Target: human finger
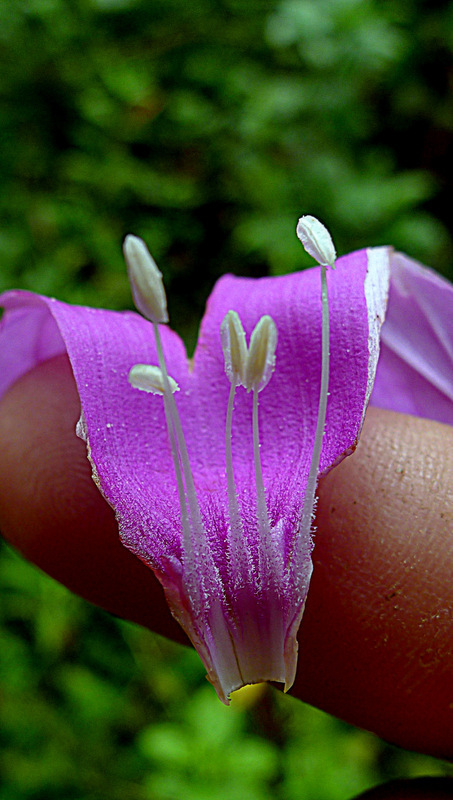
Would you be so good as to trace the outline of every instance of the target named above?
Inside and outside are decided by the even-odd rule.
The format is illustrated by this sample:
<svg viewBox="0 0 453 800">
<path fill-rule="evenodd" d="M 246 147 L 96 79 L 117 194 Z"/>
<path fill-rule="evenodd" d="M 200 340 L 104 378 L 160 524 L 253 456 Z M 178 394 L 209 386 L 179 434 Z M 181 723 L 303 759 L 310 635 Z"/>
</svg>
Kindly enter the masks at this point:
<svg viewBox="0 0 453 800">
<path fill-rule="evenodd" d="M 453 750 L 453 427 L 426 420 L 370 408 L 357 452 L 329 473 L 320 484 L 313 576 L 299 638 L 301 659 L 294 692 L 305 700 L 407 748 L 452 758 Z"/>
<path fill-rule="evenodd" d="M 451 650 L 453 645 L 451 564 L 453 428 L 371 408 L 357 452 L 321 481 L 312 584 L 300 633 L 300 664 L 293 692 L 303 699 L 404 746 L 444 756 L 453 753 L 452 665 Z M 84 444 L 73 434 L 80 407 L 69 365 L 64 357 L 57 357 L 22 378 L 2 399 L 0 418 L 1 464 L 0 526 L 6 538 L 26 556 L 77 593 L 111 611 L 183 642 L 185 636 L 168 611 L 161 588 L 151 571 L 120 544 L 114 516 L 92 482 Z"/>
</svg>

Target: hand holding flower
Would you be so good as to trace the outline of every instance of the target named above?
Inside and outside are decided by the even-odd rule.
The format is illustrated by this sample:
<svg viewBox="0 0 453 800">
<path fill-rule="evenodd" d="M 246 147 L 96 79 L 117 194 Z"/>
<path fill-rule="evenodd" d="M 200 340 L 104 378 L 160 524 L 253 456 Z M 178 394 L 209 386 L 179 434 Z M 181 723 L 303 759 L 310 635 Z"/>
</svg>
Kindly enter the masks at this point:
<svg viewBox="0 0 453 800">
<path fill-rule="evenodd" d="M 69 411 L 76 417 L 78 414 L 78 397 L 72 393 L 75 392 L 70 373 L 61 354 L 61 334 L 72 357 L 79 391 L 86 418 L 88 409 L 88 420 L 84 420 L 88 424 L 88 433 L 92 462 L 95 464 L 95 477 L 101 474 L 102 490 L 119 515 L 120 527 L 122 527 L 124 541 L 155 569 L 165 587 L 165 579 L 170 580 L 171 586 L 167 588 L 167 598 L 176 585 L 184 592 L 179 595 L 179 608 L 189 608 L 189 632 L 194 619 L 204 618 L 201 609 L 194 615 L 187 604 L 194 592 L 187 588 L 178 576 L 180 573 L 171 568 L 175 566 L 174 556 L 178 551 L 173 549 L 177 545 L 177 539 L 171 539 L 171 527 L 166 533 L 153 535 L 153 547 L 151 550 L 146 534 L 137 526 L 137 516 L 132 520 L 132 526 L 127 522 L 127 506 L 138 509 L 129 485 L 138 480 L 143 489 L 144 486 L 140 471 L 133 474 L 134 461 L 129 452 L 126 454 L 126 472 L 120 470 L 120 494 L 115 501 L 115 480 L 109 490 L 109 445 L 106 445 L 117 432 L 107 420 L 112 406 L 107 406 L 107 416 L 105 416 L 105 397 L 109 395 L 90 384 L 93 378 L 102 381 L 107 373 L 108 387 L 115 387 L 117 367 L 104 358 L 105 353 L 111 352 L 112 325 L 115 331 L 116 320 L 120 315 L 109 314 L 109 325 L 103 325 L 99 318 L 93 322 L 97 314 L 104 313 L 80 309 L 60 311 L 60 304 L 38 299 L 36 301 L 29 295 L 9 296 L 6 303 L 12 309 L 6 329 L 11 336 L 15 325 L 20 325 L 25 338 L 34 343 L 33 348 L 26 348 L 20 369 L 16 374 L 17 363 L 13 359 L 11 368 L 6 375 L 10 383 L 28 368 L 40 363 L 43 364 L 14 384 L 3 400 L 3 433 L 7 444 L 4 463 L 8 465 L 8 474 L 4 477 L 4 486 L 9 480 L 11 491 L 0 510 L 4 531 L 26 554 L 72 587 L 105 607 L 165 632 L 170 630 L 168 616 L 162 612 L 161 594 L 156 590 L 156 584 L 150 579 L 150 572 L 135 559 L 112 537 L 115 529 L 112 516 L 102 499 L 90 484 L 90 491 L 86 482 L 86 459 L 83 461 L 85 473 L 79 484 L 71 484 L 71 488 L 58 483 L 65 480 L 64 475 L 73 472 L 74 465 L 81 463 L 80 457 L 84 446 L 74 438 L 73 424 L 76 421 L 67 419 Z M 392 630 L 375 624 L 373 609 L 379 610 L 378 621 L 386 618 L 382 608 L 382 598 L 391 604 L 394 597 L 403 596 L 410 600 L 413 586 L 418 586 L 407 579 L 407 587 L 401 574 L 401 563 L 409 563 L 408 575 L 411 576 L 418 565 L 423 564 L 423 570 L 428 563 L 427 553 L 416 551 L 409 559 L 401 558 L 406 542 L 400 539 L 403 532 L 407 536 L 408 521 L 401 506 L 401 486 L 406 492 L 409 485 L 413 488 L 417 484 L 417 476 L 420 475 L 415 456 L 427 455 L 418 441 L 414 452 L 414 442 L 410 440 L 416 428 L 431 453 L 444 447 L 452 428 L 382 412 L 374 412 L 367 428 L 369 445 L 373 442 L 379 456 L 382 447 L 387 459 L 383 464 L 380 458 L 376 459 L 376 454 L 367 450 L 367 438 L 354 457 L 338 467 L 321 483 L 318 516 L 318 531 L 315 551 L 315 585 L 316 575 L 326 574 L 321 579 L 322 590 L 317 600 L 316 589 L 310 593 L 307 607 L 307 616 L 301 629 L 301 648 L 303 653 L 303 662 L 295 689 L 305 697 L 364 726 L 380 731 L 379 715 L 382 707 L 382 699 L 392 687 L 399 687 L 398 691 L 404 686 L 404 679 L 409 687 L 411 683 L 402 674 L 398 682 L 398 669 L 407 668 L 407 660 L 401 664 L 401 635 L 396 640 L 396 648 L 392 650 Z M 321 453 L 321 472 L 340 458 L 347 451 L 353 449 L 362 423 L 363 411 L 371 386 L 377 360 L 376 340 L 380 325 L 374 325 L 374 319 L 379 323 L 383 315 L 379 312 L 382 293 L 379 287 L 386 285 L 379 282 L 380 272 L 370 279 L 366 306 L 360 298 L 360 287 L 366 275 L 373 275 L 370 264 L 372 265 L 373 251 L 348 258 L 344 266 L 351 267 L 347 297 L 349 306 L 344 302 L 347 295 L 337 294 L 342 302 L 341 313 L 333 313 L 334 333 L 330 346 L 333 348 L 333 364 L 343 365 L 334 368 L 332 387 L 335 389 L 329 398 L 328 420 L 339 420 L 327 432 Z M 301 363 L 301 340 L 306 345 L 308 340 L 290 333 L 289 340 L 292 344 L 287 356 L 284 349 L 277 354 L 277 369 L 281 368 L 283 377 L 286 373 L 288 380 L 281 383 L 278 373 L 272 379 L 276 392 L 275 403 L 270 402 L 271 395 L 269 395 L 269 412 L 263 417 L 269 420 L 267 429 L 264 424 L 264 455 L 268 446 L 268 463 L 264 462 L 267 495 L 263 495 L 266 509 L 273 509 L 273 530 L 278 531 L 279 519 L 292 520 L 291 492 L 284 488 L 291 484 L 291 477 L 295 488 L 303 484 L 303 473 L 308 467 L 307 461 L 302 460 L 302 473 L 299 466 L 293 476 L 290 469 L 280 469 L 286 463 L 296 465 L 293 449 L 295 437 L 291 427 L 296 419 L 300 425 L 300 404 L 309 421 L 311 417 L 314 430 L 316 418 L 312 416 L 319 392 L 315 387 L 319 377 L 314 379 L 309 384 L 313 389 L 312 400 L 310 394 L 301 393 L 300 375 L 290 373 L 290 366 L 295 364 L 294 347 L 297 343 L 298 363 Z M 29 491 L 30 487 L 22 481 L 18 490 L 16 469 L 16 479 L 12 464 L 17 463 L 18 446 L 26 446 L 27 452 L 33 453 L 33 442 L 37 435 L 41 446 L 41 453 L 47 452 L 54 438 L 52 438 L 56 429 L 59 437 L 58 441 L 67 442 L 71 456 L 66 472 L 60 469 L 57 476 L 52 470 L 52 480 L 46 482 L 47 499 L 54 497 L 56 491 L 60 499 L 70 498 L 76 490 L 76 503 L 64 504 L 57 514 L 63 511 L 68 532 L 63 543 L 60 532 L 56 543 L 52 529 L 55 531 L 55 514 L 50 514 L 49 520 L 47 500 L 44 504 L 38 504 L 41 511 L 33 514 L 34 534 L 29 523 L 26 522 L 27 504 L 16 504 L 12 510 L 10 501 L 13 495 L 18 499 L 18 491 Z M 244 291 L 238 279 L 236 289 L 226 278 L 222 287 L 224 294 L 218 292 L 218 298 L 212 301 L 209 319 L 205 322 L 199 349 L 199 364 L 205 359 L 205 366 L 198 367 L 198 375 L 206 374 L 207 364 L 210 370 L 210 376 L 216 375 L 213 386 L 220 383 L 220 376 L 223 374 L 223 360 L 219 363 L 214 341 L 219 341 L 220 323 L 228 309 L 225 304 L 243 304 Z M 50 385 L 59 387 L 59 394 L 50 398 L 52 402 L 40 403 L 40 415 L 49 414 L 53 421 L 53 427 L 43 432 L 30 430 L 25 442 L 19 443 L 15 438 L 11 420 L 27 407 L 22 405 L 24 396 L 27 404 L 39 395 L 38 385 L 45 397 Z M 306 595 L 306 580 L 302 580 L 300 569 L 294 575 L 295 583 L 280 582 L 278 592 L 280 592 L 279 613 L 285 616 L 295 598 L 301 609 Z M 451 399 L 447 398 L 451 386 L 451 369 L 442 385 L 435 385 L 437 369 L 431 370 L 431 374 L 423 375 L 423 369 L 418 372 L 429 387 L 434 387 L 435 396 L 444 398 L 442 405 L 436 404 L 435 415 L 438 419 L 449 421 L 448 414 L 451 413 Z M 267 296 L 271 302 L 271 286 L 275 286 L 269 282 L 269 293 L 265 282 L 256 290 L 251 285 L 244 310 L 249 332 L 254 327 L 250 324 L 255 313 L 265 310 Z M 447 481 L 437 488 L 435 530 L 444 534 L 450 524 L 451 502 Z M 277 318 L 285 320 L 278 310 L 279 307 L 286 313 L 291 308 L 301 308 L 300 298 L 292 277 L 287 281 L 289 291 L 285 293 L 281 280 L 277 302 L 273 299 L 269 310 L 277 312 Z M 253 444 L 250 428 L 247 428 L 247 406 L 235 410 L 238 417 L 236 453 L 238 452 L 238 443 L 241 456 L 252 449 L 247 443 Z M 178 383 L 185 383 L 182 349 L 172 336 L 164 337 L 164 346 L 171 353 L 173 373 L 176 366 Z M 134 315 L 123 315 L 123 320 L 127 320 L 127 327 L 134 331 L 134 352 L 128 353 L 129 369 L 135 363 L 137 340 L 143 341 L 143 348 L 149 347 L 149 343 L 145 346 L 145 332 L 138 324 Z M 210 480 L 215 476 L 213 488 L 221 483 L 221 466 L 218 463 L 217 441 L 215 437 L 212 440 L 213 446 L 209 445 L 209 438 L 203 441 L 208 445 Z M 228 492 L 220 503 L 221 494 L 207 495 L 208 504 L 203 506 L 204 526 L 214 508 L 217 520 L 222 519 L 219 509 L 228 509 Z M 415 626 L 420 628 L 420 612 L 414 613 L 410 601 L 406 611 L 403 628 L 409 632 L 407 643 L 414 646 L 411 632 Z M 225 536 L 212 540 L 208 551 L 213 554 L 214 576 L 223 564 L 228 564 L 228 551 L 224 555 L 215 555 L 215 548 L 222 542 L 228 542 L 227 527 Z M 404 453 L 405 441 L 409 436 L 408 455 L 404 458 L 404 472 L 397 473 L 400 491 L 395 493 L 393 485 L 395 471 L 392 468 L 396 453 Z M 154 452 L 162 456 L 162 443 L 167 436 L 158 415 L 154 411 L 152 435 L 157 436 L 157 449 L 154 441 Z M 275 450 L 275 437 L 269 422 L 275 423 L 279 412 L 287 424 L 286 439 L 284 434 L 281 441 L 277 440 L 277 449 Z M 411 524 L 413 525 L 414 511 L 419 498 L 422 501 L 417 515 L 423 528 L 422 511 L 426 500 L 426 486 L 416 493 L 411 505 Z M 253 490 L 248 497 L 247 493 L 241 495 L 241 508 L 244 519 L 256 519 L 248 509 L 252 509 L 255 499 Z M 191 404 L 197 419 L 197 407 L 204 400 L 201 383 L 196 392 L 197 383 L 185 386 L 185 396 L 188 398 L 195 388 L 195 405 Z M 410 744 L 410 734 L 405 730 L 405 721 L 410 710 L 406 702 L 398 711 L 401 718 L 400 727 L 405 732 L 400 735 L 409 736 L 407 746 L 417 746 L 417 732 L 412 731 L 415 741 Z M 83 342 L 89 342 L 95 327 L 100 337 L 95 347 L 95 353 L 102 356 L 93 370 L 93 354 L 88 352 Z M 234 468 L 243 492 L 249 479 L 245 477 L 243 461 L 236 455 Z M 450 330 L 446 324 L 447 346 L 441 346 L 440 353 L 436 352 L 436 368 L 443 358 L 449 360 L 448 334 Z M 204 658 L 209 670 L 209 658 L 214 652 L 209 637 L 212 634 L 212 620 L 207 619 L 208 638 L 204 643 L 208 650 L 208 658 Z M 379 657 L 386 659 L 390 666 L 391 683 L 382 680 L 382 664 Z M 387 386 L 387 397 L 391 396 L 392 384 L 387 370 L 385 380 L 377 376 L 377 387 Z M 168 509 L 168 498 L 162 497 L 159 514 L 153 526 L 159 531 L 159 520 L 165 519 L 165 501 Z M 198 490 L 203 481 L 203 470 L 207 467 L 203 459 L 196 465 Z M 388 347 L 391 351 L 395 341 L 401 340 L 401 329 L 396 325 L 396 333 L 390 331 Z M 215 411 L 217 401 L 211 393 L 205 398 L 210 400 L 206 408 L 208 418 Z M 96 522 L 96 537 L 91 526 L 92 521 L 87 519 L 84 510 L 88 501 Z M 297 530 L 297 526 L 283 530 L 282 546 L 287 547 L 291 540 L 291 530 Z M 397 522 L 395 529 L 390 523 L 393 498 L 399 498 L 399 506 L 394 510 Z M 390 407 L 396 408 L 411 385 L 399 387 L 398 402 L 390 402 Z M 433 602 L 426 604 L 430 612 L 430 624 L 426 626 L 426 634 L 431 638 L 433 621 Z M 431 390 L 425 385 L 417 386 L 416 394 L 419 402 Z M 228 590 L 230 599 L 224 607 L 225 620 L 230 612 L 228 602 L 239 596 L 234 588 Z M 435 325 L 432 325 L 433 334 L 431 342 L 428 335 L 422 341 L 430 341 L 431 354 L 433 345 L 440 339 Z M 369 691 L 370 681 L 375 690 L 375 705 L 365 698 L 365 690 Z M 404 286 L 404 277 L 412 269 L 411 262 L 399 264 Z M 287 314 L 290 324 L 303 319 L 302 311 Z M 263 586 L 263 577 L 275 561 L 267 562 L 266 571 L 257 582 L 259 598 Z M 225 419 L 227 402 L 222 400 L 216 417 Z M 40 462 L 37 471 L 36 464 L 31 465 L 35 476 L 46 469 L 46 460 Z M 27 382 L 37 381 L 32 399 L 27 395 Z M 184 462 L 181 455 L 181 445 L 175 459 L 173 470 L 179 469 L 177 465 Z M 253 554 L 253 526 L 248 533 L 249 553 Z M 128 436 L 137 437 L 141 431 L 128 424 Z M 155 471 L 155 479 L 151 490 L 156 494 L 159 490 L 158 472 Z M 66 414 L 61 407 L 61 391 L 69 393 L 65 404 Z M 432 751 L 445 745 L 435 739 L 428 746 Z M 186 422 L 184 427 L 191 437 L 199 432 Z M 228 587 L 228 573 L 220 574 L 220 585 Z M 273 616 L 272 603 L 275 602 L 270 598 L 264 603 L 271 617 Z M 242 619 L 239 605 L 233 613 L 233 631 L 235 614 L 240 624 Z M 307 328 L 316 349 L 316 334 L 313 333 L 313 325 Z M 353 370 L 346 382 L 344 376 L 348 374 L 343 368 L 349 363 Z M 428 644 L 417 629 L 421 650 Z M 311 548 L 309 539 L 301 552 L 308 556 Z M 399 348 L 398 356 L 407 355 L 411 347 Z M 250 601 L 243 609 L 252 608 L 257 601 L 250 595 Z M 441 685 L 438 674 L 433 688 L 438 693 Z M 40 514 L 44 512 L 48 524 L 40 525 Z M 283 503 L 286 516 L 281 517 L 278 502 Z M 401 606 L 394 600 L 392 607 L 394 612 L 400 611 Z M 310 375 L 309 361 L 306 361 L 303 374 Z M 441 563 L 445 564 L 445 542 L 441 552 Z M 350 684 L 348 692 L 348 680 L 344 677 L 349 674 L 349 682 L 353 676 L 354 693 Z M 52 318 L 58 319 L 60 334 L 55 326 L 52 327 Z M 349 704 L 352 699 L 356 702 L 356 709 L 351 713 Z M 364 656 L 366 668 L 356 670 Z M 335 308 L 335 280 L 330 285 L 333 287 L 333 308 Z M 78 520 L 75 530 L 71 530 L 70 520 Z M 381 493 L 392 486 L 393 494 L 386 490 L 384 504 Z M 329 631 L 329 637 L 318 640 L 322 632 Z M 330 553 L 329 542 L 335 539 L 336 545 Z M 425 320 L 432 321 L 425 304 Z M 152 509 L 154 500 L 144 490 Z M 335 495 L 335 487 L 342 486 L 340 496 Z M 374 569 L 375 562 L 384 565 L 384 569 Z M 435 279 L 430 279 L 431 272 L 425 282 L 431 286 Z M 445 629 L 445 618 L 440 614 L 438 618 Z M 392 290 L 390 295 L 390 319 L 392 318 Z M 304 314 L 310 315 L 310 305 L 303 309 Z M 439 555 L 438 551 L 428 551 L 430 557 Z M 183 492 L 189 481 L 184 474 Z M 322 664 L 322 652 L 330 655 Z M 373 668 L 381 683 L 379 692 L 379 680 L 373 679 Z M 292 405 L 292 392 L 299 402 Z M 146 411 L 140 412 L 140 419 L 146 419 Z M 90 406 L 90 395 L 98 401 Z M 409 304 L 409 312 L 414 308 L 413 298 Z M 140 449 L 131 448 L 135 458 Z M 370 648 L 376 658 L 373 662 L 370 658 Z M 358 345 L 364 335 L 365 347 Z M 114 402 L 120 395 L 115 388 Z M 73 538 L 77 530 L 78 540 L 76 545 Z M 191 445 L 191 452 L 196 452 L 196 444 Z M 260 602 L 255 606 L 261 616 Z M 259 480 L 257 482 L 256 498 L 259 494 Z M 387 536 L 390 533 L 391 546 L 387 543 Z M 117 348 L 119 337 L 112 341 Z M 45 360 L 53 355 L 57 357 L 52 361 Z M 71 431 L 71 445 L 68 440 L 68 431 Z M 402 614 L 394 613 L 397 622 Z M 390 447 L 391 458 L 384 448 Z M 157 561 L 163 555 L 168 561 Z M 27 469 L 27 464 L 20 463 L 22 469 Z M 415 366 L 423 366 L 423 358 Z M 286 625 L 291 621 L 291 614 L 287 617 Z M 23 335 L 16 340 L 23 344 Z M 263 674 L 260 677 L 270 678 L 274 676 Z M 150 469 L 150 460 L 147 458 L 147 469 Z M 364 635 L 369 647 L 364 647 Z M 434 705 L 437 717 L 440 709 Z M 434 573 L 439 576 L 437 563 Z M 223 604 L 222 595 L 219 595 L 220 605 Z M 272 467 L 272 458 L 275 460 L 275 469 Z M 408 544 L 414 544 L 412 535 Z M 304 643 L 312 641 L 311 648 Z M 346 331 L 346 338 L 343 338 L 342 330 Z M 451 462 L 447 465 L 451 475 Z M 337 539 L 337 533 L 341 531 L 341 538 Z M 141 446 L 148 452 L 146 443 Z M 441 707 L 444 708 L 444 699 L 441 699 Z M 333 496 L 328 493 L 333 486 Z M 359 293 L 354 294 L 356 284 Z M 311 302 L 311 294 L 305 296 Z M 121 382 L 125 378 L 121 370 Z M 198 413 L 198 421 L 204 417 Z M 193 529 L 190 529 L 190 537 L 193 537 Z M 22 431 L 25 420 L 21 419 Z M 103 347 L 99 347 L 99 341 L 102 340 Z M 259 565 L 261 556 L 257 551 Z M 85 539 L 86 532 L 92 535 Z M 361 694 L 361 679 L 364 683 Z M 348 307 L 352 315 L 348 318 Z M 203 504 L 207 502 L 201 494 Z M 376 588 L 380 587 L 376 598 Z M 333 663 L 335 678 L 332 675 Z M 355 463 L 357 472 L 352 468 Z M 250 464 L 250 455 L 246 455 Z M 309 529 L 303 533 L 309 535 Z M 112 571 L 116 571 L 112 580 Z M 204 635 L 202 629 L 196 629 Z M 309 434 L 307 441 L 312 441 Z M 390 562 L 392 557 L 393 571 Z M 300 504 L 300 489 L 299 489 L 299 504 Z M 341 686 L 341 691 L 338 691 L 338 686 Z M 231 504 L 230 504 L 230 518 L 231 518 Z"/>
<path fill-rule="evenodd" d="M 313 577 L 299 634 L 301 658 L 292 694 L 400 745 L 442 757 L 453 757 L 453 728 L 451 721 L 453 570 L 452 512 L 453 480 L 453 427 L 370 407 L 357 451 L 320 481 Z M 74 435 L 79 409 L 78 395 L 67 359 L 62 356 L 42 364 L 17 382 L 0 402 L 0 440 L 3 448 L 0 464 L 0 525 L 3 535 L 31 561 L 93 603 L 178 641 L 188 641 L 169 611 L 160 585 L 146 566 L 120 544 L 114 514 L 93 484 L 84 443 Z"/>
</svg>

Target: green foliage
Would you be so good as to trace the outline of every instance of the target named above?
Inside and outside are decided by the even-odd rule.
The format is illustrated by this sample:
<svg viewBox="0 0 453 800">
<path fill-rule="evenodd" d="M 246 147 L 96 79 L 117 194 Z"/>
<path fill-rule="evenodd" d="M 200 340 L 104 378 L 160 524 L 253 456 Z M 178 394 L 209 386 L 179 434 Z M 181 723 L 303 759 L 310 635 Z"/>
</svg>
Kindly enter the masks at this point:
<svg viewBox="0 0 453 800">
<path fill-rule="evenodd" d="M 246 274 L 280 273 L 303 267 L 309 262 L 294 237 L 295 222 L 301 213 L 317 214 L 330 227 L 340 253 L 365 245 L 390 243 L 448 274 L 453 256 L 448 209 L 452 112 L 447 69 L 453 46 L 450 5 L 438 8 L 411 0 L 379 2 L 375 0 L 199 0 L 190 4 L 178 0 L 11 0 L 0 9 L 0 182 L 0 247 L 1 263 L 0 288 L 19 285 L 76 302 L 114 307 L 131 305 L 119 246 L 126 231 L 144 236 L 164 272 L 172 301 L 173 320 L 192 340 L 199 315 L 213 280 L 227 269 Z"/>
<path fill-rule="evenodd" d="M 453 4 L 409 0 L 26 0 L 0 2 L 0 290 L 19 286 L 80 303 L 118 308 L 131 306 L 121 251 L 122 236 L 131 231 L 145 238 L 166 278 L 172 321 L 192 346 L 202 308 L 214 280 L 227 269 L 248 275 L 277 274 L 305 267 L 309 262 L 293 233 L 301 213 L 317 214 L 331 230 L 339 252 L 388 242 L 452 277 L 451 197 L 453 108 L 449 81 L 453 41 Z M 441 764 L 390 749 L 370 736 L 269 690 L 248 706 L 221 707 L 205 680 L 196 655 L 90 608 L 3 548 L 0 554 L 0 676 L 2 691 L 0 710 L 0 800 L 182 800 L 223 799 L 342 800 L 388 776 L 443 772 Z"/>
</svg>

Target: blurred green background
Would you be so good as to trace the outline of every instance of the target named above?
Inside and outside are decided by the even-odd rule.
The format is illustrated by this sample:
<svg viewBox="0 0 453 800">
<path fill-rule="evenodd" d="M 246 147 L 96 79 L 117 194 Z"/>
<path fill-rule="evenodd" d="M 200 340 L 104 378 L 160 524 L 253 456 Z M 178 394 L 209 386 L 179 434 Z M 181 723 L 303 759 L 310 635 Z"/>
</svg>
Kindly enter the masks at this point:
<svg viewBox="0 0 453 800">
<path fill-rule="evenodd" d="M 66 0 L 8 0 L 0 4 L 0 290 L 20 286 L 74 302 L 116 308 L 131 307 L 121 250 L 122 236 L 131 231 L 145 238 L 165 276 L 172 322 L 192 348 L 203 307 L 214 280 L 226 270 L 248 275 L 278 274 L 305 267 L 309 262 L 295 236 L 295 222 L 302 213 L 316 214 L 329 226 L 340 254 L 365 245 L 391 244 L 452 278 L 453 82 L 453 3 L 428 0 Z M 3 546 L 0 552 L 0 800 L 120 799 L 141 800 L 300 800 L 343 800 L 392 775 L 447 774 L 446 765 L 399 751 L 270 689 L 246 692 L 227 710 L 217 700 L 195 654 L 85 605 Z"/>
</svg>

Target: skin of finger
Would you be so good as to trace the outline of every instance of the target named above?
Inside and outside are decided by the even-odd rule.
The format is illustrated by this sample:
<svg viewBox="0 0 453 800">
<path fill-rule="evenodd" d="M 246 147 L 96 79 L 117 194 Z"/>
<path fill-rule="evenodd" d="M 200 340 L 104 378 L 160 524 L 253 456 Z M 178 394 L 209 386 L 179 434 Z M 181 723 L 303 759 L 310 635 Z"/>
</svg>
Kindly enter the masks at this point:
<svg viewBox="0 0 453 800">
<path fill-rule="evenodd" d="M 453 751 L 453 428 L 413 417 L 370 409 L 357 452 L 327 475 L 320 486 L 314 555 L 314 573 L 299 637 L 300 649 L 299 669 L 294 692 L 305 700 L 404 747 L 451 759 Z"/>
<path fill-rule="evenodd" d="M 453 593 L 452 490 L 453 428 L 401 415 L 370 409 L 358 450 L 320 482 L 313 578 L 300 634 L 299 668 L 293 693 L 304 700 L 405 747 L 444 757 L 453 756 Z M 84 444 L 73 433 L 80 409 L 70 367 L 63 356 L 41 365 L 11 388 L 0 404 L 0 443 L 3 451 L 0 466 L 0 527 L 5 537 L 28 558 L 77 593 L 108 610 L 183 642 L 184 636 L 168 612 L 161 588 L 150 570 L 120 544 L 114 515 L 92 482 Z"/>
</svg>

